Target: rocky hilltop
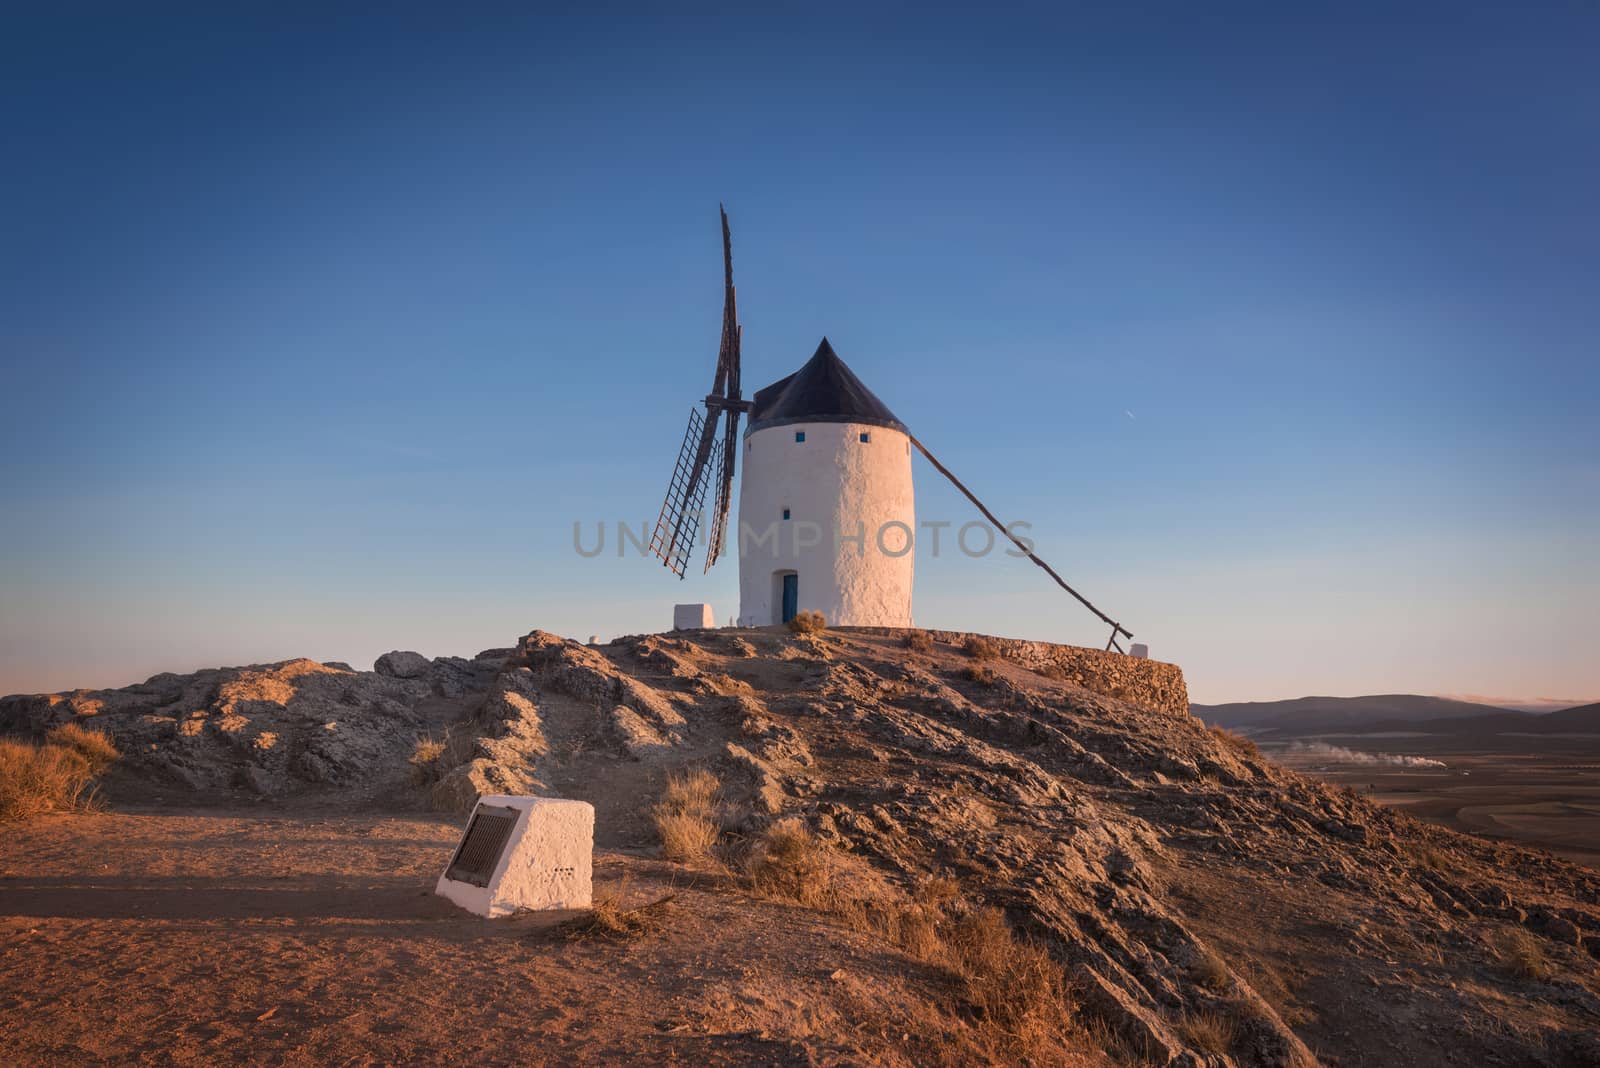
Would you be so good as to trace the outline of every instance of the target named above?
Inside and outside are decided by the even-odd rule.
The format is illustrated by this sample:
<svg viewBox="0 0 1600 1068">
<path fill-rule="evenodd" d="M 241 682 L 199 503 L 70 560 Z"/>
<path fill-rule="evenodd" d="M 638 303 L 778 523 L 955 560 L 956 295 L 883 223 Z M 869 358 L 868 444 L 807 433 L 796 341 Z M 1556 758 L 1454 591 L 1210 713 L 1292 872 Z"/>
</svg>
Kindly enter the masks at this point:
<svg viewBox="0 0 1600 1068">
<path fill-rule="evenodd" d="M 943 632 L 827 631 L 815 634 L 741 629 L 630 637 L 589 647 L 542 632 L 470 659 L 388 654 L 372 673 L 308 660 L 158 677 L 129 688 L 0 700 L 0 729 L 37 734 L 72 719 L 110 733 L 127 756 L 106 786 L 118 805 L 225 795 L 271 805 L 339 798 L 372 806 L 466 807 L 479 792 L 550 793 L 594 802 L 600 848 L 644 852 L 655 845 L 647 813 L 672 771 L 710 768 L 723 783 L 729 834 L 755 835 L 778 819 L 799 818 L 821 838 L 908 889 L 935 875 L 953 879 L 971 900 L 997 906 L 1069 968 L 1078 1014 L 1150 1063 L 1199 1065 L 1600 1064 L 1600 877 L 1544 854 L 1424 826 L 1394 811 L 1267 763 L 1245 741 L 1211 731 L 1188 713 L 1178 669 L 1106 654 Z M 423 737 L 443 740 L 420 789 L 412 755 Z M 1225 1048 L 1207 1048 L 1190 1022 L 1226 1019 Z"/>
<path fill-rule="evenodd" d="M 372 672 L 355 671 L 348 664 L 297 659 L 274 664 L 205 670 L 187 675 L 163 673 L 128 688 L 0 697 L 0 730 L 39 734 L 67 722 L 78 721 L 110 734 L 126 756 L 118 785 L 135 798 L 145 795 L 139 786 L 172 786 L 177 796 L 211 797 L 233 791 L 265 796 L 291 795 L 311 788 L 366 789 L 382 784 L 404 765 L 419 735 L 454 721 L 477 706 L 512 649 L 488 650 L 472 660 L 448 656 L 431 660 L 413 652 L 392 652 L 379 658 Z"/>
</svg>

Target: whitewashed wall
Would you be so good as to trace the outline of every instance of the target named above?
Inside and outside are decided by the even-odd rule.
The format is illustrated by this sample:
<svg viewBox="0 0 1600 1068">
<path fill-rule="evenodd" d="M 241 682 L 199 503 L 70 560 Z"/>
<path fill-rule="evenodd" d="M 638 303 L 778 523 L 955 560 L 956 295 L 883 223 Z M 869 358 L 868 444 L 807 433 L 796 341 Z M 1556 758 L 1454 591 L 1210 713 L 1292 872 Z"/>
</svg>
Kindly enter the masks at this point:
<svg viewBox="0 0 1600 1068">
<path fill-rule="evenodd" d="M 821 612 L 833 626 L 911 626 L 914 551 L 888 555 L 909 548 L 906 532 L 916 530 L 909 437 L 900 431 L 863 424 L 824 422 L 791 424 L 757 430 L 741 442 L 742 475 L 738 530 L 741 586 L 739 625 L 762 626 L 781 621 L 781 571 L 798 573 L 798 610 Z M 865 528 L 865 546 L 849 541 L 834 542 L 836 530 L 854 536 L 860 523 Z M 775 523 L 778 537 L 759 541 Z M 892 520 L 905 524 L 904 528 L 883 527 Z M 796 430 L 805 432 L 805 442 L 795 442 Z M 820 535 L 816 545 L 803 544 L 813 535 Z M 889 554 L 878 545 L 880 529 Z M 791 520 L 782 521 L 783 508 L 790 509 Z"/>
</svg>

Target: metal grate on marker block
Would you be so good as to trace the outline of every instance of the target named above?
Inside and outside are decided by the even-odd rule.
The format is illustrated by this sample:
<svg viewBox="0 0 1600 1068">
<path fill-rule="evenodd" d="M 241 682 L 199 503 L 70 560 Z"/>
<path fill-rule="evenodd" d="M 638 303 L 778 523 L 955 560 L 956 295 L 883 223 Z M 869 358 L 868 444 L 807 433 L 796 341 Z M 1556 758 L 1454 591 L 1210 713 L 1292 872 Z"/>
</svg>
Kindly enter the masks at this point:
<svg viewBox="0 0 1600 1068">
<path fill-rule="evenodd" d="M 465 835 L 446 872 L 446 878 L 480 887 L 486 887 L 499 861 L 509 837 L 520 815 L 515 808 L 480 806 L 475 812 Z"/>
</svg>

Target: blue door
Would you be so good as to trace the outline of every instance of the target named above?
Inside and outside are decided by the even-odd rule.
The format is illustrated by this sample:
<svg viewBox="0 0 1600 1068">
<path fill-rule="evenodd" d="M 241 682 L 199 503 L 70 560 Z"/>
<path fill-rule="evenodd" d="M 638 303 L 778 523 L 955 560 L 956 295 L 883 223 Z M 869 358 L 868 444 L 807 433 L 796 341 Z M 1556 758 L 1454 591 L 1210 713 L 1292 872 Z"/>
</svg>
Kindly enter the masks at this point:
<svg viewBox="0 0 1600 1068">
<path fill-rule="evenodd" d="M 798 589 L 798 576 L 794 572 L 782 575 L 782 603 L 781 622 L 786 623 L 795 617 L 797 613 Z"/>
</svg>

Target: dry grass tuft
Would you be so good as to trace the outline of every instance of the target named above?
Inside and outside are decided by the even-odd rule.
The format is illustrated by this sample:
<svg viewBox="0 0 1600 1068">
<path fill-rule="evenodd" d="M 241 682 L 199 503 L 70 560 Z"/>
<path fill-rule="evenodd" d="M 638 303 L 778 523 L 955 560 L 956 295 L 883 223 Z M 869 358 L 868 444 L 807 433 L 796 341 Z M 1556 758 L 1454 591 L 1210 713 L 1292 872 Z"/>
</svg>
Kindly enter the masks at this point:
<svg viewBox="0 0 1600 1068">
<path fill-rule="evenodd" d="M 962 980 L 965 994 L 982 1020 L 1029 1048 L 1070 1027 L 1070 1007 L 1063 971 L 1043 946 L 1030 939 L 1016 937 L 998 908 L 986 908 L 971 913 L 956 922 L 946 941 L 952 968 Z"/>
<path fill-rule="evenodd" d="M 720 824 L 717 813 L 720 796 L 720 784 L 714 775 L 702 768 L 676 773 L 669 778 L 665 791 L 653 810 L 653 819 L 662 843 L 662 855 L 667 859 L 682 862 L 702 861 L 710 857 L 720 835 Z"/>
<path fill-rule="evenodd" d="M 1083 1024 L 1084 1033 L 1090 1042 L 1105 1052 L 1110 1062 L 1118 1068 L 1162 1068 L 1167 1062 L 1164 1057 L 1159 1061 L 1148 1052 L 1147 1044 L 1140 1042 L 1110 1026 L 1103 1018 L 1089 1017 Z"/>
<path fill-rule="evenodd" d="M 478 739 L 475 732 L 459 727 L 456 729 L 447 728 L 442 739 L 435 739 L 430 735 L 418 739 L 408 760 L 411 766 L 413 782 L 422 787 L 437 785 L 452 770 L 470 759 L 476 750 Z"/>
<path fill-rule="evenodd" d="M 1243 958 L 1234 962 L 1231 967 L 1248 985 L 1264 998 L 1277 1014 L 1281 1021 L 1293 1029 L 1316 1021 L 1318 1017 L 1314 1011 L 1298 1001 L 1294 987 L 1273 967 L 1265 961 Z"/>
<path fill-rule="evenodd" d="M 999 646 L 992 639 L 981 636 L 972 636 L 967 639 L 963 646 L 963 651 L 970 657 L 977 660 L 990 660 L 999 658 L 1000 654 Z"/>
<path fill-rule="evenodd" d="M 89 760 L 75 749 L 53 744 L 38 746 L 17 740 L 0 739 L 0 821 L 27 819 L 47 812 L 80 810 L 89 807 L 94 773 Z"/>
<path fill-rule="evenodd" d="M 623 887 L 614 893 L 602 896 L 582 915 L 564 923 L 562 929 L 567 939 L 574 941 L 596 940 L 623 941 L 633 940 L 660 928 L 665 907 L 676 895 L 670 892 L 652 901 L 629 908 L 621 905 L 628 886 L 625 882 Z"/>
<path fill-rule="evenodd" d="M 59 746 L 73 751 L 85 759 L 89 766 L 91 774 L 97 775 L 119 759 L 122 755 L 110 738 L 104 733 L 86 728 L 74 722 L 68 722 L 52 730 L 46 738 L 50 745 Z"/>
<path fill-rule="evenodd" d="M 1508 927 L 1498 932 L 1491 940 L 1499 968 L 1507 974 L 1519 979 L 1534 980 L 1546 980 L 1555 973 L 1538 939 L 1522 928 Z"/>
<path fill-rule="evenodd" d="M 753 888 L 763 895 L 791 900 L 811 908 L 835 911 L 843 904 L 837 887 L 838 873 L 831 849 L 811 832 L 800 819 L 787 819 L 773 825 L 747 859 L 746 868 Z"/>
<path fill-rule="evenodd" d="M 655 826 L 662 843 L 661 855 L 666 859 L 683 863 L 699 862 L 710 858 L 718 838 L 719 831 L 716 825 L 703 817 L 681 813 L 658 811 L 654 815 Z"/>
<path fill-rule="evenodd" d="M 799 634 L 806 634 L 820 632 L 827 629 L 827 622 L 822 613 L 814 611 L 801 611 L 789 620 L 787 625 L 790 631 Z"/>
<path fill-rule="evenodd" d="M 1410 850 L 1411 855 L 1415 862 L 1421 867 L 1434 872 L 1445 872 L 1449 867 L 1449 858 L 1447 853 L 1429 844 L 1422 844 L 1414 847 Z"/>
<path fill-rule="evenodd" d="M 1217 725 L 1209 726 L 1209 731 L 1212 735 L 1231 749 L 1238 755 L 1252 757 L 1259 757 L 1259 750 L 1256 744 L 1247 738 Z"/>
<path fill-rule="evenodd" d="M 787 900 L 834 915 L 850 927 L 895 945 L 917 960 L 944 969 L 954 981 L 980 1035 L 1006 1052 L 1004 1062 L 1028 1063 L 1056 1047 L 1061 1035 L 1072 1029 L 1072 1007 L 1064 971 L 1040 943 L 1014 935 L 1000 909 L 973 909 L 960 898 L 960 886 L 951 876 L 932 876 L 918 883 L 907 900 L 882 883 L 850 878 L 849 858 L 840 856 L 796 818 L 775 823 L 752 849 L 746 867 L 752 890 L 765 896 Z"/>
<path fill-rule="evenodd" d="M 913 890 L 912 898 L 918 904 L 934 908 L 943 908 L 958 900 L 961 894 L 961 884 L 952 876 L 944 874 L 926 876 L 917 883 Z"/>
<path fill-rule="evenodd" d="M 1209 948 L 1197 947 L 1196 955 L 1189 969 L 1190 977 L 1199 985 L 1214 992 L 1221 992 L 1230 985 L 1231 971 L 1221 957 Z"/>
<path fill-rule="evenodd" d="M 991 685 L 995 683 L 997 678 L 995 670 L 985 662 L 966 666 L 961 673 L 963 677 L 969 681 L 982 685 Z"/>
<path fill-rule="evenodd" d="M 417 740 L 408 761 L 411 766 L 411 775 L 414 783 L 418 785 L 429 785 L 442 779 L 445 770 L 442 766 L 442 759 L 447 750 L 447 742 L 427 736 Z"/>
<path fill-rule="evenodd" d="M 661 803 L 675 810 L 712 816 L 720 797 L 720 783 L 710 771 L 703 769 L 690 769 L 676 773 L 669 777 Z"/>
<path fill-rule="evenodd" d="M 915 652 L 926 653 L 932 652 L 934 641 L 930 634 L 924 630 L 909 630 L 902 637 L 902 646 Z"/>
<path fill-rule="evenodd" d="M 1185 1015 L 1178 1023 L 1178 1029 L 1185 1041 L 1195 1048 L 1211 1054 L 1226 1055 L 1234 1043 L 1237 1033 L 1237 1025 L 1231 1017 L 1215 1011 L 1200 1011 Z"/>
<path fill-rule="evenodd" d="M 927 962 L 937 962 L 947 954 L 937 911 L 930 908 L 911 907 L 898 909 L 893 914 L 896 918 L 896 929 L 892 941 L 915 959 Z"/>
</svg>

